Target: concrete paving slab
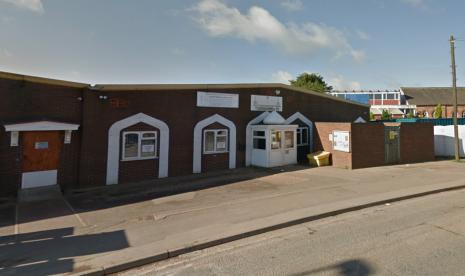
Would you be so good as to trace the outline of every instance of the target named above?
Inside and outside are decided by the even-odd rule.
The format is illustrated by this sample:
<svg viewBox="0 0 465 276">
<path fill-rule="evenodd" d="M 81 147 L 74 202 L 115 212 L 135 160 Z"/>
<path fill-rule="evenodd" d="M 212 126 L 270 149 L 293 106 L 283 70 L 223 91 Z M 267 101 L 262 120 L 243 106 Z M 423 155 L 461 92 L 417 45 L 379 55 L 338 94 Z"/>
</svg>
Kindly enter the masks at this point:
<svg viewBox="0 0 465 276">
<path fill-rule="evenodd" d="M 49 200 L 30 202 L 24 202 L 18 203 L 18 229 L 19 233 L 29 233 L 51 229 L 70 228 L 75 228 L 83 226 L 77 216 L 63 198 L 54 198 Z"/>
</svg>

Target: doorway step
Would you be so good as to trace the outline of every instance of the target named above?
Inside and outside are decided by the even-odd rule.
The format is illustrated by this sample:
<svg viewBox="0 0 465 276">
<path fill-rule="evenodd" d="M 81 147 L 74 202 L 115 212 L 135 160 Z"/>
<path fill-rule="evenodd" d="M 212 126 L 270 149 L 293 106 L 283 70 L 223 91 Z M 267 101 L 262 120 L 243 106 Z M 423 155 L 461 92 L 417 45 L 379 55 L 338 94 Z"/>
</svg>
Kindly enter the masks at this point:
<svg viewBox="0 0 465 276">
<path fill-rule="evenodd" d="M 60 189 L 59 185 L 52 185 L 48 186 L 31 188 L 21 189 L 18 192 L 18 202 L 28 202 L 44 200 L 51 199 L 60 198 L 62 197 L 62 193 Z"/>
</svg>

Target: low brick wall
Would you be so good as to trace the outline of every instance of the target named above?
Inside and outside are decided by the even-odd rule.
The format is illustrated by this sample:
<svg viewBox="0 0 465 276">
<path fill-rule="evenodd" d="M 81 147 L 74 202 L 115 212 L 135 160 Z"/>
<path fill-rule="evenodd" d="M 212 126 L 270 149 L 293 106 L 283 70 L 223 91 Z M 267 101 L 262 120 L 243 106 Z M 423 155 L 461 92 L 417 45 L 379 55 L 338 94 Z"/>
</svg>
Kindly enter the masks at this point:
<svg viewBox="0 0 465 276">
<path fill-rule="evenodd" d="M 432 123 L 402 123 L 400 127 L 400 144 L 401 149 L 400 153 L 401 163 L 410 163 L 431 161 L 435 159 L 434 148 L 434 127 Z"/>
<path fill-rule="evenodd" d="M 352 126 L 351 138 L 353 137 L 351 142 L 352 158 L 352 169 L 380 166 L 385 165 L 385 152 L 384 129 L 384 125 L 379 123 L 354 124 Z"/>
<path fill-rule="evenodd" d="M 331 162 L 333 166 L 350 169 L 352 169 L 352 144 L 351 147 L 351 152 L 345 152 L 334 150 L 332 143 L 329 139 L 329 135 L 335 130 L 340 131 L 347 131 L 351 132 L 351 123 L 342 123 L 320 122 L 315 123 L 314 136 L 314 150 L 319 151 L 323 150 L 331 153 Z"/>
<path fill-rule="evenodd" d="M 331 153 L 331 157 L 332 165 L 338 167 L 352 169 L 380 166 L 385 165 L 385 126 L 400 126 L 400 159 L 399 163 L 410 163 L 431 161 L 434 160 L 434 129 L 432 124 L 428 123 L 365 123 L 361 124 L 353 123 L 333 123 L 319 122 L 315 124 L 314 138 L 315 144 L 315 151 L 323 150 Z M 329 139 L 329 135 L 334 131 L 350 131 L 350 152 L 345 152 L 334 150 L 332 143 Z"/>
</svg>

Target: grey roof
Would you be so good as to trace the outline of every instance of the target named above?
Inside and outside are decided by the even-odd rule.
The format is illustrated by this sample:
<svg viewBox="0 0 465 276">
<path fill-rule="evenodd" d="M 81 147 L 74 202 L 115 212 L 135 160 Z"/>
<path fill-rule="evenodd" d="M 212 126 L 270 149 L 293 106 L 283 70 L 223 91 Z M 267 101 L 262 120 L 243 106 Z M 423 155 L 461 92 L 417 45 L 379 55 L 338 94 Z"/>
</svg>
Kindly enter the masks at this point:
<svg viewBox="0 0 465 276">
<path fill-rule="evenodd" d="M 408 104 L 421 105 L 435 105 L 439 104 L 448 105 L 453 105 L 453 93 L 451 87 L 402 87 L 401 89 L 404 93 Z M 457 87 L 458 95 L 458 105 L 465 105 L 465 87 Z"/>
</svg>

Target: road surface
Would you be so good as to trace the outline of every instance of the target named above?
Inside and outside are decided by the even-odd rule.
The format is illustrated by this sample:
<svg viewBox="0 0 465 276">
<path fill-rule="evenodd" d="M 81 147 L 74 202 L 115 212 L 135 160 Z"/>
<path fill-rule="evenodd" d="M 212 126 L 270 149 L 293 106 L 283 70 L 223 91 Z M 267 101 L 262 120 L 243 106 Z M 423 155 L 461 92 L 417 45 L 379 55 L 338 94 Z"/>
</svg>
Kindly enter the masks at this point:
<svg viewBox="0 0 465 276">
<path fill-rule="evenodd" d="M 460 190 L 384 205 L 292 227 L 192 253 L 161 262 L 145 266 L 121 273 L 120 275 L 275 275 L 465 275 L 465 191 Z"/>
</svg>

